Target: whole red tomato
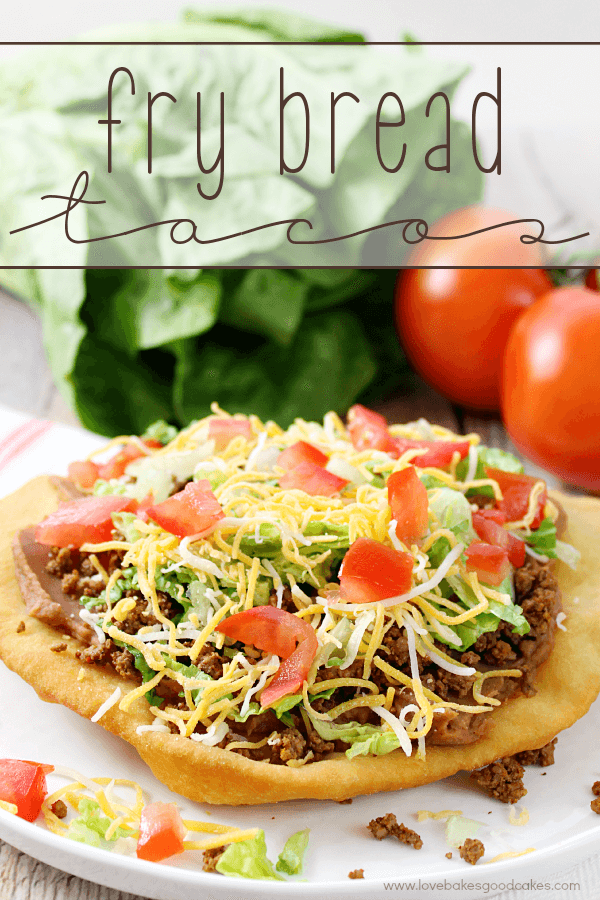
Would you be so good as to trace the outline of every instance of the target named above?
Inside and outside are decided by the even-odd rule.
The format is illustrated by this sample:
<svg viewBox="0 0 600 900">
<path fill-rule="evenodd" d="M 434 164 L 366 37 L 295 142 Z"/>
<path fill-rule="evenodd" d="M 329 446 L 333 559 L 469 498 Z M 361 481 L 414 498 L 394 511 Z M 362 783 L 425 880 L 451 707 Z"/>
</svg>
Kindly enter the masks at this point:
<svg viewBox="0 0 600 900">
<path fill-rule="evenodd" d="M 415 247 L 408 260 L 411 269 L 401 272 L 397 281 L 395 302 L 397 331 L 407 356 L 418 373 L 431 385 L 454 402 L 479 410 L 496 410 L 500 406 L 499 385 L 503 352 L 512 323 L 537 297 L 550 290 L 551 284 L 544 270 L 539 246 L 522 244 L 518 237 L 529 230 L 527 225 L 515 225 L 452 241 L 425 241 Z M 471 207 L 453 212 L 439 221 L 429 233 L 434 236 L 463 234 L 518 218 L 509 212 L 479 207 Z M 502 269 L 458 268 L 425 269 L 421 266 L 530 266 L 535 268 Z"/>
<path fill-rule="evenodd" d="M 598 291 L 600 290 L 600 284 L 598 279 L 598 275 L 599 269 L 593 268 L 588 271 L 585 281 L 586 286 L 593 290 Z"/>
<path fill-rule="evenodd" d="M 513 328 L 506 347 L 501 385 L 503 418 L 514 443 L 529 458 L 568 482 L 593 490 L 600 489 L 600 296 L 586 288 L 572 287 L 551 291 L 524 312 Z"/>
</svg>

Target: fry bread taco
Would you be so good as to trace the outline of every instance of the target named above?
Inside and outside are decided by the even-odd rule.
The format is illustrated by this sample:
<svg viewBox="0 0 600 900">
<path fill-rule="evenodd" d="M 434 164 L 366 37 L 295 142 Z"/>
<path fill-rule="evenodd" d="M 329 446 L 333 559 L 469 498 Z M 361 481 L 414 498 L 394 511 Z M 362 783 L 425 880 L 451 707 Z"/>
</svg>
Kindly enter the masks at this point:
<svg viewBox="0 0 600 900">
<path fill-rule="evenodd" d="M 179 432 L 159 422 L 141 438 L 116 438 L 99 456 L 70 466 L 70 481 L 39 477 L 0 502 L 0 657 L 47 701 L 61 703 L 131 743 L 161 781 L 189 799 L 224 804 L 253 804 L 305 798 L 335 799 L 426 784 L 521 751 L 540 748 L 583 715 L 600 690 L 600 502 L 546 491 L 544 482 L 525 476 L 516 457 L 481 444 L 478 435 L 459 436 L 424 421 L 388 426 L 384 418 L 360 406 L 350 410 L 347 427 L 331 412 L 322 425 L 297 420 L 287 431 L 253 417 L 229 416 L 215 406 L 213 415 Z"/>
</svg>

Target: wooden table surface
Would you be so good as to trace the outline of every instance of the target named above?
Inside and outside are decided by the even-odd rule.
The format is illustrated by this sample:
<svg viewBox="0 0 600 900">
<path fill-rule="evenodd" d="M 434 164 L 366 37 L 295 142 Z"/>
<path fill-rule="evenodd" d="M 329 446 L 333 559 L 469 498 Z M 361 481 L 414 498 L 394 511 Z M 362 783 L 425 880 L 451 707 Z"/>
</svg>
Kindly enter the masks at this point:
<svg viewBox="0 0 600 900">
<path fill-rule="evenodd" d="M 77 419 L 61 398 L 53 383 L 43 350 L 41 326 L 34 314 L 22 303 L 0 292 L 0 403 L 40 417 L 67 424 L 77 424 Z M 29 857 L 0 841 L 0 900 L 135 900 L 132 895 L 109 889 L 64 873 Z M 476 431 L 482 435 L 484 443 L 516 452 L 500 422 L 494 418 L 482 419 L 457 409 L 416 378 L 414 387 L 408 392 L 382 403 L 378 408 L 392 421 L 407 421 L 421 416 L 459 432 Z M 526 463 L 526 472 L 543 475 L 552 487 L 562 486 L 553 477 Z"/>
</svg>

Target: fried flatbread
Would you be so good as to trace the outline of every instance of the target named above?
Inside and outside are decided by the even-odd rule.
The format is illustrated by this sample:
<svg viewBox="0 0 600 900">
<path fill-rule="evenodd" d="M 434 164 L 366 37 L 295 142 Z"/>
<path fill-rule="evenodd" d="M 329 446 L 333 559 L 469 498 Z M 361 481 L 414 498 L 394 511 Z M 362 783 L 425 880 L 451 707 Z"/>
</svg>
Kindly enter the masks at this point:
<svg viewBox="0 0 600 900">
<path fill-rule="evenodd" d="M 196 801 L 230 805 L 253 804 L 308 798 L 342 800 L 359 795 L 412 787 L 440 780 L 461 770 L 471 770 L 516 752 L 539 748 L 584 715 L 600 690 L 600 501 L 557 493 L 553 497 L 563 505 L 569 521 L 566 537 L 583 555 L 575 573 L 559 562 L 556 571 L 562 593 L 566 631 L 558 630 L 553 654 L 537 676 L 535 697 L 510 700 L 492 713 L 493 727 L 488 735 L 473 745 L 453 747 L 429 747 L 424 761 L 406 757 L 401 750 L 382 756 L 349 760 L 342 754 L 297 769 L 250 760 L 230 751 L 207 747 L 178 735 L 154 732 L 136 733 L 137 726 L 150 724 L 154 720 L 144 699 L 137 700 L 126 714 L 114 706 L 101 718 L 100 725 L 132 744 L 159 780 L 176 792 Z M 50 649 L 57 641 L 57 631 L 34 618 L 29 618 L 17 583 L 11 549 L 12 537 L 17 531 L 44 518 L 58 506 L 57 488 L 49 478 L 40 476 L 0 502 L 0 658 L 34 688 L 42 700 L 61 703 L 89 720 L 118 687 L 127 690 L 127 683 L 111 669 L 86 666 L 83 681 L 76 680 L 82 664 L 75 658 L 75 650 L 85 646 L 70 638 L 67 650 L 58 654 Z M 20 621 L 27 619 L 26 632 L 17 632 Z"/>
</svg>

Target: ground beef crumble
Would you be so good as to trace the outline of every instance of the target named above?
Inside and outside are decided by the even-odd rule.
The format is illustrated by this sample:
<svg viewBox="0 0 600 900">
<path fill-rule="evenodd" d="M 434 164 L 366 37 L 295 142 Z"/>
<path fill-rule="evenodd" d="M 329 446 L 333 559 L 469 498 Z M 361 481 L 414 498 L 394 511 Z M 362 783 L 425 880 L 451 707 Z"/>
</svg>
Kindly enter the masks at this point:
<svg viewBox="0 0 600 900">
<path fill-rule="evenodd" d="M 600 781 L 596 781 L 592 786 L 592 792 L 596 797 L 600 797 Z"/>
<path fill-rule="evenodd" d="M 66 805 L 63 801 L 59 799 L 52 804 L 50 808 L 51 810 L 57 818 L 62 819 L 66 818 L 68 810 Z"/>
<path fill-rule="evenodd" d="M 370 821 L 367 827 L 371 832 L 375 839 L 382 840 L 389 836 L 395 837 L 401 842 L 414 847 L 414 849 L 421 849 L 423 845 L 421 838 L 415 831 L 408 828 L 403 824 L 398 824 L 396 816 L 392 813 L 387 814 Z"/>
<path fill-rule="evenodd" d="M 522 766 L 538 765 L 542 767 L 553 765 L 555 761 L 554 756 L 555 749 L 558 738 L 555 738 L 540 749 L 520 752 L 513 756 Z"/>
<path fill-rule="evenodd" d="M 348 873 L 348 878 L 353 880 L 360 879 L 364 879 L 364 869 L 361 868 L 353 870 Z"/>
<path fill-rule="evenodd" d="M 216 865 L 225 850 L 224 845 L 216 848 L 210 849 L 203 851 L 203 871 L 208 872 L 217 872 Z"/>
<path fill-rule="evenodd" d="M 491 796 L 505 803 L 514 804 L 527 793 L 523 783 L 524 768 L 514 757 L 506 757 L 488 765 L 482 769 L 472 772 L 471 777 Z"/>
<path fill-rule="evenodd" d="M 56 653 L 60 653 L 66 651 L 67 649 L 67 643 L 63 642 L 59 642 L 61 643 L 57 643 L 50 646 L 50 650 Z"/>
<path fill-rule="evenodd" d="M 480 858 L 484 855 L 485 851 L 483 843 L 476 839 L 467 838 L 463 845 L 459 847 L 459 850 L 461 858 L 471 865 L 475 865 Z"/>
</svg>

